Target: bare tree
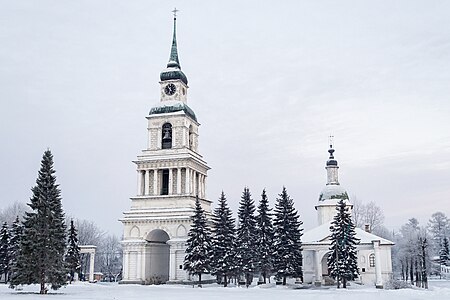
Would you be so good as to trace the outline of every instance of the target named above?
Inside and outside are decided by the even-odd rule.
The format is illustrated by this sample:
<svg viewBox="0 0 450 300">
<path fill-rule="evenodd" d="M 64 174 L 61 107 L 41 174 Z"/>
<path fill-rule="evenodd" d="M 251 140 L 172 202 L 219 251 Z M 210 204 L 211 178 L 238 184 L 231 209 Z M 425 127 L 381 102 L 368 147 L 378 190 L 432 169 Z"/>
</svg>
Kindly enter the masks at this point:
<svg viewBox="0 0 450 300">
<path fill-rule="evenodd" d="M 121 245 L 119 239 L 116 235 L 106 235 L 103 239 L 97 251 L 98 255 L 98 266 L 99 270 L 103 273 L 106 279 L 110 281 L 115 281 L 117 277 L 120 273 L 122 269 L 122 250 Z"/>
<path fill-rule="evenodd" d="M 21 221 L 23 216 L 24 216 L 25 212 L 30 211 L 29 207 L 24 203 L 22 202 L 17 201 L 12 204 L 6 207 L 2 210 L 0 210 L 0 224 L 7 222 L 8 224 L 12 224 L 15 220 L 17 216 L 18 216 Z"/>
<path fill-rule="evenodd" d="M 384 221 L 384 214 L 382 209 L 373 201 L 367 202 L 369 203 L 364 203 L 355 196 L 354 195 L 352 202 L 353 203 L 352 216 L 355 223 L 355 227 L 364 228 L 365 225 L 369 225 L 371 230 L 374 232 L 380 231 L 381 233 Z"/>
<path fill-rule="evenodd" d="M 444 213 L 440 212 L 436 212 L 432 214 L 432 215 L 428 223 L 428 229 L 431 236 L 429 240 L 430 248 L 430 252 L 432 256 L 438 256 L 443 246 L 444 238 L 450 234 L 450 221 L 448 217 Z M 441 274 L 441 269 L 440 265 L 434 264 L 436 265 L 432 265 L 432 272 L 435 273 Z"/>
</svg>

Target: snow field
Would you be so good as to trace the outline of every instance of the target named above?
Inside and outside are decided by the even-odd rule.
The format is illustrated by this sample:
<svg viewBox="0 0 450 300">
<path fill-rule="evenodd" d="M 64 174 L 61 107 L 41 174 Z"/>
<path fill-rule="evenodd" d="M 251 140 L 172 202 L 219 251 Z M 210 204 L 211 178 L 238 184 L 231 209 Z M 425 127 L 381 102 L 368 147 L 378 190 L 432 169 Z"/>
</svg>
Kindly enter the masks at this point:
<svg viewBox="0 0 450 300">
<path fill-rule="evenodd" d="M 253 286 L 249 288 L 233 286 L 226 288 L 215 285 L 206 285 L 202 288 L 192 288 L 192 286 L 178 285 L 145 286 L 139 285 L 119 285 L 115 283 L 101 283 L 93 284 L 78 282 L 55 291 L 50 291 L 50 295 L 41 295 L 37 294 L 39 290 L 38 286 L 24 286 L 23 291 L 15 291 L 9 288 L 4 284 L 0 284 L 0 300 L 37 299 L 66 300 L 92 300 L 140 300 L 144 299 L 167 300 L 181 299 L 186 300 L 199 300 L 206 299 L 210 300 L 223 299 L 270 300 L 277 299 L 289 300 L 294 299 L 304 299 L 323 300 L 327 299 L 346 300 L 392 300 L 425 300 L 450 299 L 450 281 L 430 281 L 430 290 L 416 289 L 390 290 L 380 290 L 372 287 L 353 285 L 346 290 L 333 287 L 317 289 L 295 289 L 291 286 L 284 287 L 275 285 Z"/>
</svg>

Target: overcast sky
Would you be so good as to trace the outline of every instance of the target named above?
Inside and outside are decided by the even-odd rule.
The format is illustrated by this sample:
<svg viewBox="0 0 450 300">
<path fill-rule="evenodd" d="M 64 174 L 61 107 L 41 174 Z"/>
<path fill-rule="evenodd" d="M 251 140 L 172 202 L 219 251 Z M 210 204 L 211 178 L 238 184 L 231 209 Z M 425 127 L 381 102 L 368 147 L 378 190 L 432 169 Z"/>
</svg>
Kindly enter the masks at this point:
<svg viewBox="0 0 450 300">
<path fill-rule="evenodd" d="M 335 154 L 340 166 L 340 181 L 350 195 L 367 202 L 373 200 L 384 209 L 387 227 L 396 228 L 412 217 L 417 217 L 423 225 L 434 211 L 450 214 L 450 1 L 126 1 L 0 0 L 0 98 L 1 108 L 0 131 L 0 209 L 17 201 L 28 202 L 44 150 L 49 147 L 54 154 L 56 173 L 61 187 L 65 212 L 77 218 L 93 220 L 103 229 L 120 235 L 123 227 L 118 220 L 130 206 L 130 197 L 136 194 L 136 170 L 132 161 L 147 146 L 146 117 L 151 107 L 160 100 L 159 73 L 167 64 L 171 44 L 173 7 L 178 8 L 178 48 L 182 68 L 189 80 L 188 104 L 195 112 L 200 123 L 200 151 L 209 166 L 207 193 L 214 206 L 222 189 L 235 211 L 244 186 L 249 186 L 255 200 L 259 200 L 262 189 L 266 188 L 272 204 L 284 184 L 295 202 L 306 230 L 316 225 L 315 203 L 326 182 L 325 166 L 329 134 L 335 135 Z"/>
</svg>

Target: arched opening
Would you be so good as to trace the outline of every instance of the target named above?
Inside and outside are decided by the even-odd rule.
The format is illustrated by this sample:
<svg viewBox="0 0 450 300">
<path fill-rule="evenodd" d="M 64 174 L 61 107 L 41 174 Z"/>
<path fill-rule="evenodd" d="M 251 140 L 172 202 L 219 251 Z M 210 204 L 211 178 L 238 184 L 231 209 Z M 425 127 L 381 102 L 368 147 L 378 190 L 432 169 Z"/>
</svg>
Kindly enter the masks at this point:
<svg viewBox="0 0 450 300">
<path fill-rule="evenodd" d="M 328 262 L 328 257 L 329 253 L 328 253 L 324 255 L 321 262 L 322 270 L 321 269 L 322 275 L 323 276 L 329 276 L 329 270 L 327 260 Z"/>
<path fill-rule="evenodd" d="M 148 253 L 148 260 L 145 267 L 145 277 L 146 283 L 152 284 L 163 283 L 169 280 L 169 255 L 170 245 L 167 244 L 167 242 L 170 238 L 166 231 L 159 229 L 155 229 L 146 235 L 146 239 L 149 243 L 147 247 Z"/>
<path fill-rule="evenodd" d="M 169 171 L 168 169 L 164 169 L 162 172 L 162 180 L 161 191 L 161 195 L 168 195 L 169 189 Z"/>
<path fill-rule="evenodd" d="M 162 127 L 162 149 L 171 149 L 172 147 L 172 125 L 169 123 L 165 123 Z"/>
<path fill-rule="evenodd" d="M 193 143 L 194 143 L 193 141 L 194 137 L 192 124 L 191 126 L 190 124 L 189 131 L 189 149 L 193 149 Z"/>
</svg>

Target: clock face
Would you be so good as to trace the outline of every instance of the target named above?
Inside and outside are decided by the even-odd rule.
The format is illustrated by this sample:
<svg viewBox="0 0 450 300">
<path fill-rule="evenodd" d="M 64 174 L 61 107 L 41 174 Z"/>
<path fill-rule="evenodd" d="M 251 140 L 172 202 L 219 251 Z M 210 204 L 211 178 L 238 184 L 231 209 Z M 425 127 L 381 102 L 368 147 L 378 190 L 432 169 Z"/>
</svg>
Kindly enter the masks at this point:
<svg viewBox="0 0 450 300">
<path fill-rule="evenodd" d="M 164 89 L 165 93 L 170 96 L 174 94 L 176 91 L 176 86 L 174 84 L 170 83 L 166 85 Z"/>
</svg>

